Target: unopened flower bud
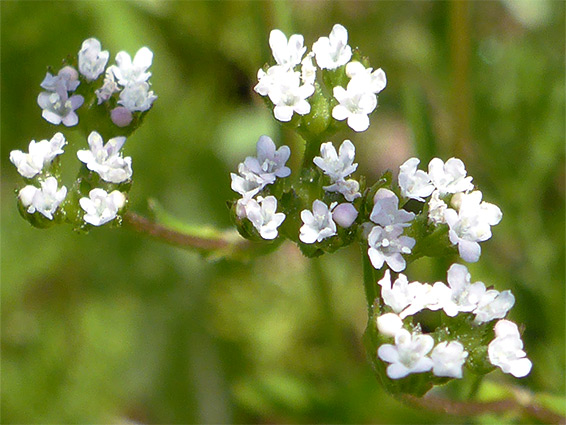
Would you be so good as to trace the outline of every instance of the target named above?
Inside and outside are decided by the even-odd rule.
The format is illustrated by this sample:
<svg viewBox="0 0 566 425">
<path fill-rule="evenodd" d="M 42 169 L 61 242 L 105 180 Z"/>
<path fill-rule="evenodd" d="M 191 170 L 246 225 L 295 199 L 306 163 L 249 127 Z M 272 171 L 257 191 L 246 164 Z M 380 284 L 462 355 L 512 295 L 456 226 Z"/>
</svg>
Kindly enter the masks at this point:
<svg viewBox="0 0 566 425">
<path fill-rule="evenodd" d="M 115 108 L 111 112 L 111 117 L 112 121 L 116 126 L 121 127 L 125 127 L 129 125 L 133 119 L 132 114 L 127 108 L 120 106 Z"/>
<path fill-rule="evenodd" d="M 335 207 L 332 213 L 332 218 L 340 227 L 347 228 L 351 226 L 358 216 L 358 212 L 355 208 L 351 203 L 342 203 Z"/>
</svg>

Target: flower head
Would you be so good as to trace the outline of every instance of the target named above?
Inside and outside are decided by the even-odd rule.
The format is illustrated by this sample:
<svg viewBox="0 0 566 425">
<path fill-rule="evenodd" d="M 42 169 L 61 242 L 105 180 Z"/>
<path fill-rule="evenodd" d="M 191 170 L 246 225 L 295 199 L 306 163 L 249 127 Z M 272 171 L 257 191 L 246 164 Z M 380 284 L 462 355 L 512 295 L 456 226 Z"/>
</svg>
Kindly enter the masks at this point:
<svg viewBox="0 0 566 425">
<path fill-rule="evenodd" d="M 273 140 L 268 136 L 264 135 L 259 138 L 256 146 L 257 152 L 257 157 L 247 157 L 244 162 L 247 169 L 258 176 L 266 182 L 273 182 L 277 177 L 282 178 L 289 176 L 292 171 L 285 165 L 290 156 L 290 150 L 288 146 L 281 146 L 277 151 Z"/>
<path fill-rule="evenodd" d="M 430 285 L 414 282 L 410 283 L 405 275 L 400 274 L 393 284 L 391 282 L 390 271 L 386 270 L 383 278 L 377 283 L 382 287 L 381 291 L 381 295 L 385 303 L 402 319 L 406 317 L 417 313 L 427 306 L 428 302 L 428 295 L 431 289 Z"/>
<path fill-rule="evenodd" d="M 335 182 L 343 180 L 357 169 L 358 164 L 353 163 L 355 155 L 355 148 L 353 144 L 350 140 L 344 140 L 339 149 L 339 155 L 331 142 L 322 143 L 320 149 L 321 156 L 314 157 L 313 161 L 325 174 L 329 176 L 332 182 Z"/>
<path fill-rule="evenodd" d="M 383 90 L 387 84 L 386 73 L 380 68 L 374 71 L 373 68 L 365 68 L 359 61 L 351 61 L 346 66 L 346 74 L 351 80 L 348 86 L 352 85 L 352 88 L 356 88 L 357 91 L 366 92 L 377 94 Z"/>
<path fill-rule="evenodd" d="M 74 95 L 69 98 L 66 91 L 62 91 L 60 92 L 41 92 L 38 97 L 37 100 L 38 105 L 43 109 L 42 114 L 43 118 L 52 124 L 57 125 L 61 123 L 68 127 L 76 125 L 78 122 L 78 117 L 74 110 L 78 109 L 84 102 L 84 98 L 80 95 Z"/>
<path fill-rule="evenodd" d="M 78 55 L 78 65 L 80 73 L 84 75 L 88 82 L 95 80 L 103 73 L 109 58 L 109 51 L 101 51 L 101 44 L 96 38 L 89 38 L 83 42 Z"/>
<path fill-rule="evenodd" d="M 49 140 L 42 140 L 39 142 L 31 141 L 29 145 L 29 152 L 25 153 L 19 150 L 13 150 L 10 154 L 10 161 L 16 166 L 19 173 L 26 178 L 32 178 L 43 171 L 43 166 L 50 164 L 55 157 L 63 153 L 63 146 L 67 143 L 62 133 L 58 132 Z"/>
<path fill-rule="evenodd" d="M 275 239 L 278 235 L 277 229 L 285 219 L 285 213 L 276 213 L 277 207 L 277 199 L 273 196 L 269 196 L 265 198 L 258 197 L 257 201 L 251 198 L 246 204 L 245 209 L 247 217 L 258 231 L 261 237 L 268 240 Z"/>
<path fill-rule="evenodd" d="M 352 56 L 352 52 L 351 48 L 348 44 L 348 32 L 341 24 L 335 24 L 333 27 L 329 37 L 321 37 L 313 44 L 312 49 L 316 56 L 317 65 L 322 69 L 335 69 L 348 63 Z"/>
<path fill-rule="evenodd" d="M 110 139 L 105 145 L 101 135 L 94 131 L 88 137 L 89 150 L 78 150 L 77 156 L 81 162 L 85 163 L 88 169 L 99 174 L 102 179 L 108 182 L 117 184 L 122 183 L 130 179 L 132 175 L 131 161 L 130 157 L 123 158 L 120 151 L 126 140 L 126 137 L 117 137 Z"/>
<path fill-rule="evenodd" d="M 304 223 L 300 229 L 300 234 L 299 238 L 303 243 L 310 244 L 321 241 L 329 237 L 336 235 L 336 225 L 332 217 L 332 213 L 331 212 L 333 205 L 329 208 L 325 203 L 319 200 L 315 200 L 312 205 L 312 212 L 308 210 L 303 210 L 301 213 L 301 218 Z"/>
<path fill-rule="evenodd" d="M 494 327 L 496 337 L 488 346 L 488 356 L 490 361 L 493 365 L 501 368 L 504 373 L 509 373 L 518 378 L 524 377 L 529 374 L 532 367 L 532 362 L 526 357 L 526 353 L 523 350 L 523 344 L 516 324 L 507 320 L 499 320 Z"/>
<path fill-rule="evenodd" d="M 371 221 L 383 227 L 388 226 L 397 225 L 401 227 L 409 227 L 416 214 L 398 208 L 399 199 L 397 197 L 392 191 L 381 187 L 376 193 L 374 197 L 374 205 L 370 217 Z"/>
<path fill-rule="evenodd" d="M 278 65 L 280 65 L 288 69 L 292 69 L 294 66 L 299 64 L 307 48 L 303 46 L 304 42 L 303 36 L 299 34 L 294 34 L 290 36 L 289 41 L 283 32 L 277 29 L 275 29 L 270 32 L 269 44 L 271 48 L 273 56 Z"/>
<path fill-rule="evenodd" d="M 356 85 L 350 86 L 350 83 L 346 89 L 340 86 L 334 87 L 333 91 L 334 97 L 338 100 L 339 104 L 334 107 L 332 111 L 333 118 L 340 121 L 347 120 L 348 126 L 357 132 L 363 132 L 369 128 L 369 114 L 374 111 L 377 106 L 377 96 L 371 92 L 361 91 Z"/>
<path fill-rule="evenodd" d="M 406 265 L 406 261 L 401 254 L 410 254 L 412 249 L 416 243 L 415 239 L 406 236 L 402 236 L 404 229 L 398 225 L 384 227 L 378 226 L 374 226 L 368 236 L 368 246 L 369 244 L 368 254 L 371 262 L 374 268 L 379 269 L 383 268 L 384 261 L 394 272 L 399 272 L 405 269 Z"/>
<path fill-rule="evenodd" d="M 424 197 L 428 197 L 434 191 L 434 185 L 431 183 L 430 178 L 427 173 L 421 170 L 417 170 L 418 165 L 421 161 L 417 158 L 410 158 L 400 166 L 400 172 L 398 177 L 398 181 L 402 197 L 414 199 L 424 202 Z"/>
<path fill-rule="evenodd" d="M 433 374 L 437 376 L 443 377 L 462 378 L 462 367 L 468 355 L 462 344 L 456 341 L 447 342 L 443 341 L 436 345 L 431 354 L 431 356 L 433 363 Z"/>
<path fill-rule="evenodd" d="M 105 74 L 103 86 L 95 91 L 98 101 L 98 105 L 99 105 L 106 101 L 116 92 L 120 91 L 120 89 L 114 78 L 114 74 L 112 73 L 110 68 L 108 68 Z"/>
<path fill-rule="evenodd" d="M 136 54 L 133 61 L 128 53 L 124 51 L 119 52 L 116 56 L 116 61 L 117 65 L 112 65 L 109 69 L 114 75 L 120 85 L 125 87 L 130 84 L 146 82 L 152 74 L 147 71 L 152 64 L 153 54 L 151 50 L 146 47 L 142 47 Z"/>
<path fill-rule="evenodd" d="M 274 115 L 277 120 L 284 122 L 290 121 L 295 112 L 300 115 L 305 115 L 309 113 L 312 108 L 306 99 L 314 93 L 315 89 L 313 85 L 309 84 L 301 84 L 300 73 L 290 70 L 286 72 L 277 74 L 277 80 L 272 82 L 268 90 L 268 95 L 274 106 Z"/>
<path fill-rule="evenodd" d="M 31 185 L 26 186 L 20 190 L 18 196 L 23 206 L 30 215 L 37 211 L 50 220 L 53 220 L 53 215 L 66 196 L 67 190 L 65 186 L 63 186 L 58 190 L 58 180 L 54 177 L 49 177 L 41 182 L 41 189 Z"/>
<path fill-rule="evenodd" d="M 480 299 L 477 307 L 473 312 L 476 316 L 474 320 L 477 323 L 482 323 L 491 321 L 495 319 L 499 319 L 504 318 L 507 313 L 514 305 L 515 299 L 511 291 L 507 290 L 502 292 L 493 289 L 487 291 Z"/>
<path fill-rule="evenodd" d="M 378 356 L 384 361 L 391 364 L 387 368 L 387 375 L 392 379 L 400 379 L 412 373 L 420 373 L 430 371 L 433 366 L 433 360 L 426 356 L 434 346 L 434 339 L 429 335 L 425 335 L 417 333 L 411 333 L 404 329 L 400 329 L 395 336 L 395 345 L 387 344 L 381 345 L 378 350 Z"/>
<path fill-rule="evenodd" d="M 428 174 L 432 182 L 441 195 L 442 196 L 448 193 L 455 193 L 468 191 L 473 189 L 472 177 L 466 177 L 466 171 L 464 163 L 460 159 L 454 158 L 450 158 L 445 164 L 440 158 L 434 158 L 429 162 L 428 169 Z"/>
<path fill-rule="evenodd" d="M 471 312 L 475 310 L 486 291 L 485 285 L 481 282 L 471 283 L 471 276 L 466 266 L 458 264 L 453 264 L 449 269 L 447 273 L 448 286 L 441 282 L 434 283 L 433 292 L 438 301 L 439 305 L 449 317 L 455 317 L 459 312 Z"/>
<path fill-rule="evenodd" d="M 148 83 L 144 82 L 136 82 L 127 85 L 120 93 L 118 103 L 122 105 L 131 112 L 141 111 L 142 112 L 149 110 L 152 106 L 153 103 L 157 98 L 153 91 L 150 91 L 150 87 Z"/>
<path fill-rule="evenodd" d="M 78 80 L 79 75 L 75 68 L 69 66 L 65 66 L 59 70 L 58 74 L 55 76 L 47 72 L 45 77 L 40 86 L 46 90 L 52 92 L 57 92 L 62 96 L 62 92 L 74 92 L 81 82 Z"/>
<path fill-rule="evenodd" d="M 126 198 L 124 194 L 118 190 L 108 193 L 104 190 L 96 187 L 89 192 L 89 197 L 84 197 L 79 200 L 81 208 L 85 211 L 84 218 L 85 222 L 94 226 L 100 226 L 115 219 L 119 210 L 125 206 Z"/>
</svg>

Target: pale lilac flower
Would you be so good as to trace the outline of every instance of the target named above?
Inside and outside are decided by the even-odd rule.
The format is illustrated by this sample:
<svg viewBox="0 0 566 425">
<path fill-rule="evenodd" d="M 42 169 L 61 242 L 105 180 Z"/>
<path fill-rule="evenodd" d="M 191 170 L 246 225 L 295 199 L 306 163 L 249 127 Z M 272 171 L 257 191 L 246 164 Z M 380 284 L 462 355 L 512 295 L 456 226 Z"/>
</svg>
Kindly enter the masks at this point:
<svg viewBox="0 0 566 425">
<path fill-rule="evenodd" d="M 288 69 L 292 69 L 294 66 L 299 64 L 307 48 L 303 46 L 304 42 L 303 36 L 299 34 L 294 34 L 290 36 L 289 41 L 283 32 L 277 29 L 273 29 L 270 34 L 269 43 L 274 58 L 278 65 L 280 65 Z"/>
<path fill-rule="evenodd" d="M 240 174 L 231 173 L 231 189 L 246 198 L 246 202 L 253 197 L 268 184 L 273 183 L 275 180 L 274 176 L 271 180 L 267 181 L 247 168 L 244 163 L 240 163 L 238 167 L 238 173 Z"/>
<path fill-rule="evenodd" d="M 80 73 L 84 75 L 87 81 L 94 81 L 103 73 L 109 58 L 109 51 L 101 51 L 101 44 L 96 38 L 89 38 L 84 41 L 78 54 L 78 65 Z"/>
<path fill-rule="evenodd" d="M 120 89 L 115 80 L 114 75 L 108 67 L 105 76 L 103 85 L 100 89 L 94 90 L 98 100 L 98 105 L 99 105 L 108 100 L 112 95 L 120 90 Z"/>
<path fill-rule="evenodd" d="M 256 146 L 257 152 L 257 157 L 247 157 L 244 162 L 247 169 L 258 176 L 266 182 L 274 182 L 276 178 L 283 178 L 290 175 L 291 170 L 285 165 L 290 156 L 290 151 L 289 147 L 285 145 L 276 150 L 275 142 L 268 136 L 264 135 L 259 138 Z"/>
<path fill-rule="evenodd" d="M 373 68 L 365 68 L 364 65 L 357 61 L 351 61 L 346 66 L 346 74 L 351 80 L 348 86 L 352 85 L 352 88 L 357 88 L 357 90 L 364 92 L 369 92 L 375 94 L 377 94 L 383 90 L 387 84 L 386 73 L 380 68 L 374 71 Z"/>
<path fill-rule="evenodd" d="M 400 274 L 392 285 L 389 269 L 386 271 L 383 278 L 378 283 L 381 287 L 381 295 L 385 304 L 389 306 L 394 312 L 398 314 L 401 319 L 417 313 L 426 307 L 428 303 L 428 294 L 431 289 L 430 285 L 414 282 L 409 283 L 406 275 Z"/>
<path fill-rule="evenodd" d="M 70 66 L 66 66 L 59 70 L 58 74 L 54 76 L 48 72 L 40 85 L 43 88 L 51 92 L 56 92 L 63 96 L 63 92 L 74 92 L 81 82 L 78 80 L 79 75 L 75 68 Z"/>
<path fill-rule="evenodd" d="M 146 70 L 152 65 L 153 55 L 152 51 L 146 47 L 142 47 L 136 54 L 133 61 L 128 53 L 124 51 L 119 52 L 115 58 L 117 65 L 112 65 L 108 70 L 113 73 L 119 84 L 125 87 L 130 84 L 146 82 L 152 74 Z"/>
<path fill-rule="evenodd" d="M 480 301 L 486 292 L 485 285 L 481 282 L 471 283 L 471 276 L 466 266 L 458 264 L 453 264 L 449 269 L 447 273 L 448 286 L 441 282 L 434 283 L 433 291 L 441 307 L 448 316 L 452 317 L 456 316 L 459 312 L 472 312 L 477 308 Z"/>
<path fill-rule="evenodd" d="M 268 95 L 274 106 L 274 115 L 277 120 L 284 122 L 290 121 L 295 112 L 300 115 L 305 115 L 309 113 L 311 109 L 309 102 L 305 99 L 313 94 L 315 89 L 313 85 L 307 84 L 301 85 L 300 77 L 300 73 L 291 70 L 283 74 L 278 75 L 278 80 L 273 84 L 269 90 Z"/>
<path fill-rule="evenodd" d="M 502 292 L 493 289 L 491 290 L 487 290 L 485 294 L 480 299 L 477 308 L 472 312 L 476 315 L 474 322 L 479 324 L 497 319 L 504 318 L 507 313 L 514 305 L 515 299 L 511 291 L 507 290 Z"/>
<path fill-rule="evenodd" d="M 104 181 L 117 184 L 122 183 L 130 179 L 132 175 L 131 161 L 131 157 L 123 158 L 120 151 L 126 140 L 126 137 L 117 137 L 110 139 L 105 145 L 101 136 L 93 130 L 88 137 L 89 150 L 79 150 L 76 155 L 80 161 L 86 164 L 88 169 L 99 174 Z"/>
<path fill-rule="evenodd" d="M 49 140 L 42 140 L 38 142 L 32 140 L 29 145 L 28 154 L 18 150 L 13 150 L 10 154 L 10 161 L 16 166 L 19 173 L 26 178 L 32 178 L 43 171 L 43 167 L 51 163 L 55 157 L 63 153 L 63 146 L 67 143 L 62 133 L 58 132 Z"/>
<path fill-rule="evenodd" d="M 426 356 L 434 346 L 434 339 L 429 335 L 425 335 L 417 333 L 411 333 L 404 329 L 400 329 L 395 336 L 395 345 L 384 344 L 378 348 L 378 355 L 380 359 L 390 364 L 387 368 L 387 374 L 390 379 L 400 379 L 412 373 L 420 373 L 430 371 L 433 367 L 433 360 Z"/>
<path fill-rule="evenodd" d="M 339 153 L 337 153 L 331 141 L 321 144 L 320 149 L 321 156 L 316 156 L 313 161 L 324 173 L 329 176 L 333 183 L 342 180 L 343 180 L 357 169 L 358 163 L 353 163 L 355 155 L 355 147 L 350 140 L 344 140 L 339 149 Z"/>
<path fill-rule="evenodd" d="M 328 192 L 336 192 L 340 193 L 344 196 L 347 201 L 352 202 L 357 198 L 362 196 L 359 190 L 359 182 L 353 179 L 349 179 L 347 180 L 340 180 L 328 186 L 323 186 L 323 189 Z"/>
<path fill-rule="evenodd" d="M 278 236 L 278 232 L 277 228 L 282 224 L 286 217 L 284 213 L 277 213 L 277 199 L 273 196 L 269 196 L 265 198 L 259 197 L 256 200 L 252 199 L 246 204 L 245 209 L 247 218 L 251 221 L 253 225 L 258 231 L 260 235 L 263 239 L 270 240 L 274 239 Z"/>
<path fill-rule="evenodd" d="M 335 223 L 344 228 L 350 227 L 354 222 L 358 216 L 358 212 L 355 208 L 351 203 L 341 203 L 335 207 L 332 211 L 332 217 Z"/>
<path fill-rule="evenodd" d="M 357 132 L 363 132 L 369 128 L 369 114 L 374 111 L 377 106 L 377 99 L 376 95 L 370 92 L 360 91 L 356 85 L 349 86 L 345 89 L 340 86 L 334 87 L 333 91 L 334 97 L 338 100 L 339 104 L 334 107 L 332 111 L 333 118 L 340 121 L 347 120 L 348 126 Z"/>
<path fill-rule="evenodd" d="M 143 112 L 149 110 L 154 102 L 157 98 L 153 91 L 150 91 L 150 87 L 148 83 L 144 82 L 135 82 L 127 85 L 120 93 L 118 103 L 127 108 L 130 112 L 134 112 L 138 111 Z"/>
<path fill-rule="evenodd" d="M 441 197 L 448 193 L 455 193 L 468 191 L 473 189 L 472 177 L 467 177 L 464 163 L 460 159 L 454 158 L 450 158 L 445 164 L 440 158 L 434 158 L 429 162 L 428 169 L 428 174 L 432 182 L 439 192 Z"/>
<path fill-rule="evenodd" d="M 371 221 L 383 227 L 395 225 L 402 227 L 408 227 L 414 219 L 415 214 L 398 208 L 399 199 L 397 197 L 394 192 L 384 188 L 380 188 L 376 193 L 374 197 L 374 205 L 370 217 Z"/>
<path fill-rule="evenodd" d="M 79 200 L 80 206 L 85 211 L 84 218 L 83 216 L 85 222 L 94 226 L 100 226 L 115 219 L 117 217 L 118 211 L 124 207 L 126 200 L 126 198 L 124 194 L 118 190 L 108 193 L 104 190 L 96 187 L 89 192 L 89 197 L 84 197 Z"/>
<path fill-rule="evenodd" d="M 428 214 L 428 218 L 430 222 L 437 225 L 446 223 L 445 218 L 445 213 L 448 208 L 447 204 L 440 198 L 440 193 L 438 190 L 434 190 L 428 203 L 429 210 Z"/>
<path fill-rule="evenodd" d="M 458 197 L 460 207 L 458 212 L 449 208 L 444 213 L 445 220 L 449 227 L 449 237 L 452 244 L 457 244 L 460 255 L 466 262 L 477 262 L 481 254 L 481 249 L 479 243 L 489 239 L 491 236 L 491 226 L 499 223 L 502 217 L 501 210 L 495 205 L 481 201 L 482 194 L 479 190 L 468 194 L 460 194 Z"/>
<path fill-rule="evenodd" d="M 393 313 L 386 313 L 377 317 L 376 321 L 379 332 L 387 336 L 394 337 L 403 327 L 403 322 L 401 318 L 397 314 Z"/>
<path fill-rule="evenodd" d="M 352 56 L 352 52 L 351 48 L 348 44 L 348 32 L 341 24 L 335 24 L 329 36 L 330 37 L 321 37 L 313 44 L 312 51 L 315 53 L 318 66 L 322 69 L 335 69 L 348 63 Z"/>
<path fill-rule="evenodd" d="M 132 113 L 126 107 L 120 106 L 113 109 L 110 114 L 111 115 L 111 119 L 114 124 L 119 127 L 126 127 L 132 122 L 133 118 Z"/>
<path fill-rule="evenodd" d="M 371 262 L 374 268 L 379 269 L 383 267 L 384 261 L 394 272 L 399 272 L 405 269 L 407 263 L 401 254 L 410 254 L 412 249 L 416 243 L 415 239 L 406 236 L 402 236 L 404 229 L 399 225 L 382 227 L 380 226 L 374 226 L 368 236 L 368 246 L 369 244 L 368 254 Z"/>
<path fill-rule="evenodd" d="M 68 193 L 65 185 L 58 189 L 58 180 L 54 177 L 49 177 L 41 182 L 41 189 L 31 185 L 26 186 L 20 190 L 18 195 L 23 206 L 30 215 L 37 211 L 50 220 L 53 220 L 53 215 Z"/>
<path fill-rule="evenodd" d="M 315 200 L 312 205 L 312 212 L 308 210 L 303 210 L 301 213 L 301 218 L 304 224 L 301 226 L 299 238 L 303 243 L 310 244 L 321 241 L 329 237 L 336 235 L 336 225 L 333 220 L 331 211 L 334 205 L 331 205 L 330 208 L 323 202 L 319 200 Z"/>
<path fill-rule="evenodd" d="M 420 160 L 417 158 L 410 158 L 401 165 L 398 180 L 399 186 L 401 190 L 401 195 L 406 198 L 415 199 L 424 203 L 424 198 L 430 196 L 434 189 L 434 185 L 431 183 L 430 178 L 426 172 L 417 169 Z"/>
<path fill-rule="evenodd" d="M 433 362 L 433 374 L 441 377 L 462 378 L 462 368 L 468 356 L 468 354 L 461 343 L 454 341 L 448 342 L 444 341 L 436 345 L 431 354 L 431 358 Z"/>
<path fill-rule="evenodd" d="M 516 324 L 507 320 L 499 320 L 495 326 L 495 338 L 488 346 L 488 356 L 490 361 L 493 365 L 501 368 L 504 373 L 509 373 L 518 378 L 521 378 L 529 374 L 532 367 L 532 362 L 526 357 L 526 353 L 523 350 L 523 344 Z"/>
<path fill-rule="evenodd" d="M 37 100 L 38 105 L 42 108 L 42 117 L 52 124 L 57 125 L 61 123 L 68 127 L 76 125 L 78 122 L 78 117 L 74 110 L 78 109 L 84 102 L 84 98 L 80 95 L 74 95 L 69 98 L 66 91 L 60 91 L 60 93 L 56 92 L 41 92 L 38 97 Z"/>
</svg>

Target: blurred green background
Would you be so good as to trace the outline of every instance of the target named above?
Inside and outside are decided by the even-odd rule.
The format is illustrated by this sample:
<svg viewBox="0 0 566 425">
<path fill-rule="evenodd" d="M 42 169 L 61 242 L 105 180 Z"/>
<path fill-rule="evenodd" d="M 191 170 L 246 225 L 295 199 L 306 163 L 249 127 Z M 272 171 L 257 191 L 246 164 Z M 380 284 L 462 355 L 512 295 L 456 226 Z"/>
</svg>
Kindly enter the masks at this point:
<svg viewBox="0 0 566 425">
<path fill-rule="evenodd" d="M 253 88 L 258 68 L 271 59 L 267 38 L 271 29 L 302 33 L 308 46 L 339 22 L 349 30 L 349 41 L 388 73 L 388 86 L 379 96 L 380 106 L 367 133 L 336 135 L 335 144 L 350 137 L 357 146 L 358 173 L 373 181 L 388 168 L 393 170 L 414 154 L 426 162 L 433 156 L 462 158 L 486 200 L 499 205 L 505 214 L 477 264 L 470 265 L 473 279 L 513 292 L 517 300 L 510 319 L 527 326 L 523 338 L 534 367 L 530 376 L 519 381 L 496 370 L 488 380 L 516 384 L 546 396 L 551 403 L 562 404 L 565 384 L 564 151 L 564 2 L 539 0 L 478 2 L 260 2 L 2 1 L 1 6 L 1 119 L 2 423 L 10 423 L 404 423 L 470 423 L 470 419 L 435 415 L 399 404 L 382 390 L 365 358 L 361 340 L 366 320 L 359 250 L 354 246 L 309 263 L 291 243 L 253 263 L 207 262 L 194 253 L 172 248 L 125 230 L 100 228 L 87 235 L 74 234 L 67 225 L 38 231 L 18 216 L 14 193 L 22 182 L 8 159 L 11 149 L 26 149 L 30 140 L 49 138 L 59 130 L 87 146 L 82 136 L 43 121 L 36 99 L 48 64 L 58 69 L 64 56 L 77 53 L 84 38 L 97 37 L 113 58 L 120 49 L 133 54 L 144 44 L 154 51 L 153 89 L 159 97 L 142 127 L 129 138 L 124 151 L 133 158 L 134 185 L 129 197 L 131 210 L 147 213 L 147 198 L 156 198 L 169 212 L 189 223 L 230 227 L 225 201 L 237 197 L 230 189 L 229 174 L 246 155 L 254 154 L 257 138 L 264 133 L 292 147 L 292 168 L 300 161 L 301 140 L 278 126 Z M 409 277 L 423 281 L 444 280 L 445 272 L 435 262 L 420 260 L 408 268 Z M 493 424 L 493 416 L 473 420 Z"/>
</svg>

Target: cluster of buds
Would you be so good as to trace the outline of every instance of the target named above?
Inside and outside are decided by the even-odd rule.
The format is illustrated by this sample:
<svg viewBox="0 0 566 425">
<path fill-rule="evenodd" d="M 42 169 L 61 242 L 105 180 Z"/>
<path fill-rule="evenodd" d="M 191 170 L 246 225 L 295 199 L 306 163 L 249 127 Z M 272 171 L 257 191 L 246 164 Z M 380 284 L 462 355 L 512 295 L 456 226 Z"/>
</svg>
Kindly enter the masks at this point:
<svg viewBox="0 0 566 425">
<path fill-rule="evenodd" d="M 288 38 L 279 29 L 271 32 L 269 42 L 276 64 L 259 69 L 255 91 L 268 99 L 277 120 L 296 129 L 306 142 L 305 156 L 300 170 L 292 175 L 286 163 L 291 153 L 287 145 L 278 148 L 268 136 L 262 136 L 257 144 L 257 157 L 248 157 L 232 175 L 232 189 L 243 197 L 231 203 L 232 215 L 241 234 L 252 240 L 293 240 L 306 256 L 317 256 L 358 241 L 367 255 L 367 262 L 377 270 L 376 299 L 368 299 L 370 320 L 367 331 L 373 335 L 374 363 L 378 372 L 403 392 L 423 393 L 433 385 L 464 377 L 463 366 L 480 376 L 498 367 L 516 377 L 525 377 L 533 365 L 526 356 L 517 325 L 505 318 L 515 301 L 511 292 L 488 288 L 481 282 L 471 283 L 471 277 L 465 265 L 453 264 L 447 272 L 448 284 L 411 282 L 402 273 L 409 263 L 423 256 L 459 256 L 465 262 L 478 262 L 481 252 L 480 243 L 491 238 L 491 228 L 502 220 L 502 211 L 495 205 L 482 200 L 482 193 L 475 188 L 463 162 L 456 158 L 431 160 L 426 171 L 418 169 L 419 158 L 411 158 L 401 165 L 396 182 L 389 171 L 370 187 L 363 176 L 356 177 L 355 146 L 350 140 L 344 140 L 337 149 L 331 141 L 321 143 L 340 129 L 341 120 L 357 133 L 369 127 L 369 115 L 377 105 L 377 94 L 386 87 L 385 72 L 366 67 L 367 60 L 347 45 L 348 34 L 345 28 L 336 24 L 329 37 L 320 37 L 307 55 L 302 35 L 295 34 Z M 425 309 L 441 316 L 440 324 L 430 325 Z M 398 274 L 392 284 L 392 272 Z M 421 374 L 416 382 L 412 374 Z M 427 384 L 421 386 L 423 375 Z"/>
<path fill-rule="evenodd" d="M 47 227 L 56 222 L 69 222 L 77 229 L 86 229 L 90 226 L 99 226 L 111 222 L 119 222 L 127 203 L 127 196 L 132 180 L 132 161 L 130 157 L 123 157 L 121 150 L 127 138 L 139 125 L 143 116 L 151 107 L 156 97 L 150 89 L 148 80 L 151 75 L 147 70 L 151 66 L 153 54 L 147 47 L 140 48 L 133 61 L 126 52 L 119 52 L 116 57 L 116 64 L 106 68 L 109 57 L 109 51 L 102 51 L 100 42 L 92 37 L 83 42 L 75 62 L 71 59 L 54 75 L 48 71 L 40 86 L 46 91 L 40 93 L 37 100 L 42 110 L 42 117 L 54 125 L 77 126 L 87 138 L 88 149 L 80 149 L 75 153 L 82 165 L 75 182 L 69 189 L 61 183 L 61 169 L 60 158 L 68 141 L 63 133 L 58 132 L 49 140 L 31 141 L 27 153 L 16 149 L 10 153 L 10 158 L 27 185 L 17 191 L 20 213 L 36 227 Z M 80 121 L 77 110 L 83 108 Z M 108 140 L 105 144 L 102 134 L 107 135 Z"/>
</svg>

